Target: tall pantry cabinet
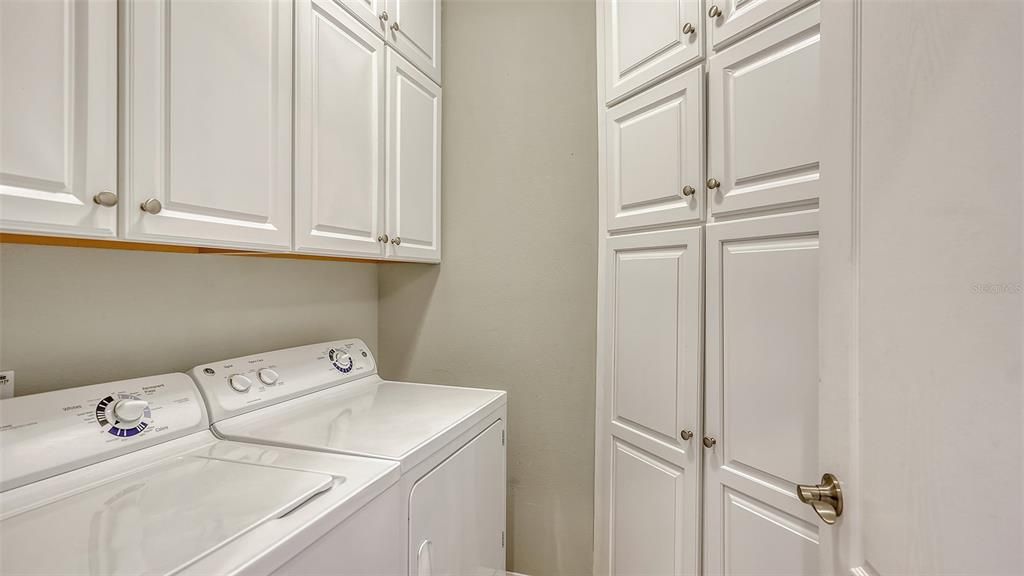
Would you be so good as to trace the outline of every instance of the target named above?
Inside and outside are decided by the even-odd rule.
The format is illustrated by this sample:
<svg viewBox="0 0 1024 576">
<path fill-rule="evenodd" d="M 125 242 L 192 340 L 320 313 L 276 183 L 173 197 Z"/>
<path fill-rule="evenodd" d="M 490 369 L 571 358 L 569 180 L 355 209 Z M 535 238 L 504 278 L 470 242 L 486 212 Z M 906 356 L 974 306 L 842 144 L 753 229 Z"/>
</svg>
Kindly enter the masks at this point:
<svg viewBox="0 0 1024 576">
<path fill-rule="evenodd" d="M 817 569 L 818 520 L 813 511 L 796 498 L 796 483 L 813 479 L 817 471 L 817 206 L 819 195 L 819 7 L 805 0 L 755 0 L 745 3 L 690 0 L 599 0 L 597 9 L 602 232 L 601 237 L 595 525 L 595 572 L 602 574 L 663 574 L 814 573 Z"/>
</svg>

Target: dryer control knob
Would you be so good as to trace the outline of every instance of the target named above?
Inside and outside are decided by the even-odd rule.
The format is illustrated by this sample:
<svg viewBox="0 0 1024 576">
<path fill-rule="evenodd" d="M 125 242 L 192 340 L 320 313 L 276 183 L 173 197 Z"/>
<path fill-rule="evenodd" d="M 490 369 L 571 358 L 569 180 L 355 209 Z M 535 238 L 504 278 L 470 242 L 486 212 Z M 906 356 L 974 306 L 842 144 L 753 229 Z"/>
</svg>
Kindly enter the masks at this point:
<svg viewBox="0 0 1024 576">
<path fill-rule="evenodd" d="M 142 419 L 148 406 L 148 401 L 137 399 L 124 399 L 116 402 L 113 408 L 113 414 L 118 422 L 126 424 L 132 424 Z"/>
<path fill-rule="evenodd" d="M 263 369 L 259 370 L 258 375 L 260 381 L 267 385 L 271 385 L 276 384 L 279 378 L 279 374 L 272 369 L 268 368 Z"/>
<path fill-rule="evenodd" d="M 253 383 L 252 383 L 251 379 L 244 375 L 240 374 L 234 374 L 229 377 L 229 385 L 235 390 L 239 392 L 247 392 L 251 387 Z"/>
</svg>

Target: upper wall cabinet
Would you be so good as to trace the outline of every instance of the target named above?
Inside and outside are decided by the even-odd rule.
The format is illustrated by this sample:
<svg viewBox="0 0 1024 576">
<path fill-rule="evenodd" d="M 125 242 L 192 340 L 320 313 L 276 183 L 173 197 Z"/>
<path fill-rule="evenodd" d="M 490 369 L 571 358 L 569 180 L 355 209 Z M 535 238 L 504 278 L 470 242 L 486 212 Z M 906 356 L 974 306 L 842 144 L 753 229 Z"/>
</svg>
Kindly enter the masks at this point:
<svg viewBox="0 0 1024 576">
<path fill-rule="evenodd" d="M 608 230 L 615 230 L 699 221 L 702 217 L 704 191 L 702 176 L 704 140 L 703 136 L 702 69 L 698 67 L 650 89 L 609 109 L 606 115 L 606 156 L 608 211 Z"/>
<path fill-rule="evenodd" d="M 733 42 L 765 25 L 778 19 L 813 0 L 708 0 L 708 13 L 711 42 L 714 48 L 718 49 L 729 43 Z"/>
<path fill-rule="evenodd" d="M 253 0 L 242 2 L 196 2 L 185 0 L 151 0 L 122 2 L 122 24 L 123 186 L 121 207 L 126 239 L 269 250 L 287 250 L 291 245 L 292 85 L 292 3 L 275 0 Z"/>
<path fill-rule="evenodd" d="M 386 41 L 437 84 L 441 85 L 441 0 L 387 0 L 386 27 Z"/>
<path fill-rule="evenodd" d="M 820 57 L 819 6 L 815 5 L 711 57 L 709 61 L 709 199 L 712 214 L 737 213 L 773 206 L 812 203 L 820 193 L 819 166 L 821 143 L 819 132 Z"/>
<path fill-rule="evenodd" d="M 367 26 L 383 38 L 388 25 L 389 15 L 387 12 L 386 0 L 331 0 L 347 9 L 353 15 L 360 20 Z M 302 10 L 298 6 L 297 9 Z"/>
<path fill-rule="evenodd" d="M 0 3 L 0 183 L 0 227 L 3 231 L 112 238 L 117 235 L 116 189 L 117 20 L 116 3 L 107 1 L 61 1 L 5 0 Z"/>
<path fill-rule="evenodd" d="M 436 261 L 440 260 L 440 216 L 441 118 L 442 108 L 441 89 L 426 76 L 389 48 L 387 54 L 387 105 L 388 109 L 387 180 L 387 231 L 389 235 L 389 256 L 405 260 Z"/>
<path fill-rule="evenodd" d="M 298 21 L 296 90 L 295 223 L 295 249 L 302 252 L 379 257 L 385 256 L 384 217 L 385 67 L 384 43 L 331 0 L 298 0 L 296 4 Z"/>
<path fill-rule="evenodd" d="M 604 3 L 605 8 L 604 29 L 606 51 L 605 66 L 606 98 L 608 102 L 615 101 L 701 58 L 704 44 L 700 37 L 703 21 L 699 0 L 609 0 Z"/>
</svg>

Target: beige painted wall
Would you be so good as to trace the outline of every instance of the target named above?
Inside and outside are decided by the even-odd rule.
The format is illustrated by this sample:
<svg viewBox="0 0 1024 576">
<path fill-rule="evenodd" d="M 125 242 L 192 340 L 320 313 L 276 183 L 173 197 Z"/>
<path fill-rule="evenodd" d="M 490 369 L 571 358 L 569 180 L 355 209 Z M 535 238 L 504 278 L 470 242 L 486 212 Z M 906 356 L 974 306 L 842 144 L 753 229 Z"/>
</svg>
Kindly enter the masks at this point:
<svg viewBox="0 0 1024 576">
<path fill-rule="evenodd" d="M 0 368 L 16 370 L 16 393 L 22 394 L 175 371 L 185 371 L 195 365 L 224 358 L 343 337 L 360 336 L 375 350 L 377 337 L 377 265 L 369 264 L 123 251 L 0 244 Z"/>
<path fill-rule="evenodd" d="M 510 392 L 509 497 L 509 569 L 534 576 L 591 573 L 592 553 L 597 223 L 597 162 L 595 50 L 595 9 L 593 1 L 449 0 L 444 10 L 443 265 L 382 265 L 380 272 L 380 342 L 382 373 L 388 378 L 503 389 Z"/>
</svg>

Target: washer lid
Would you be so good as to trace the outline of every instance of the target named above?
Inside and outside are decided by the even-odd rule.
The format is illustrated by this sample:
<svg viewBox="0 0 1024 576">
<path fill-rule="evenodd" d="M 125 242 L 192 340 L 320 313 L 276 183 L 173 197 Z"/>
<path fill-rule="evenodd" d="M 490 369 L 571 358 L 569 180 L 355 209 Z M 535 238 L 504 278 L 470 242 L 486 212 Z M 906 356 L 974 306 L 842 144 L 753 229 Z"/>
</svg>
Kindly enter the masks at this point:
<svg viewBox="0 0 1024 576">
<path fill-rule="evenodd" d="M 374 375 L 349 384 L 324 390 L 216 423 L 213 428 L 222 436 L 230 439 L 386 458 L 401 461 L 403 470 L 408 469 L 463 432 L 492 410 L 505 403 L 507 394 L 502 391 L 384 381 Z"/>
<path fill-rule="evenodd" d="M 172 574 L 262 523 L 287 513 L 313 496 L 330 488 L 335 480 L 331 475 L 226 461 L 192 454 L 177 457 L 127 475 L 116 469 L 117 461 L 110 462 L 112 479 L 94 487 L 60 496 L 41 505 L 19 510 L 4 510 L 0 523 L 0 554 L 5 574 Z"/>
</svg>

